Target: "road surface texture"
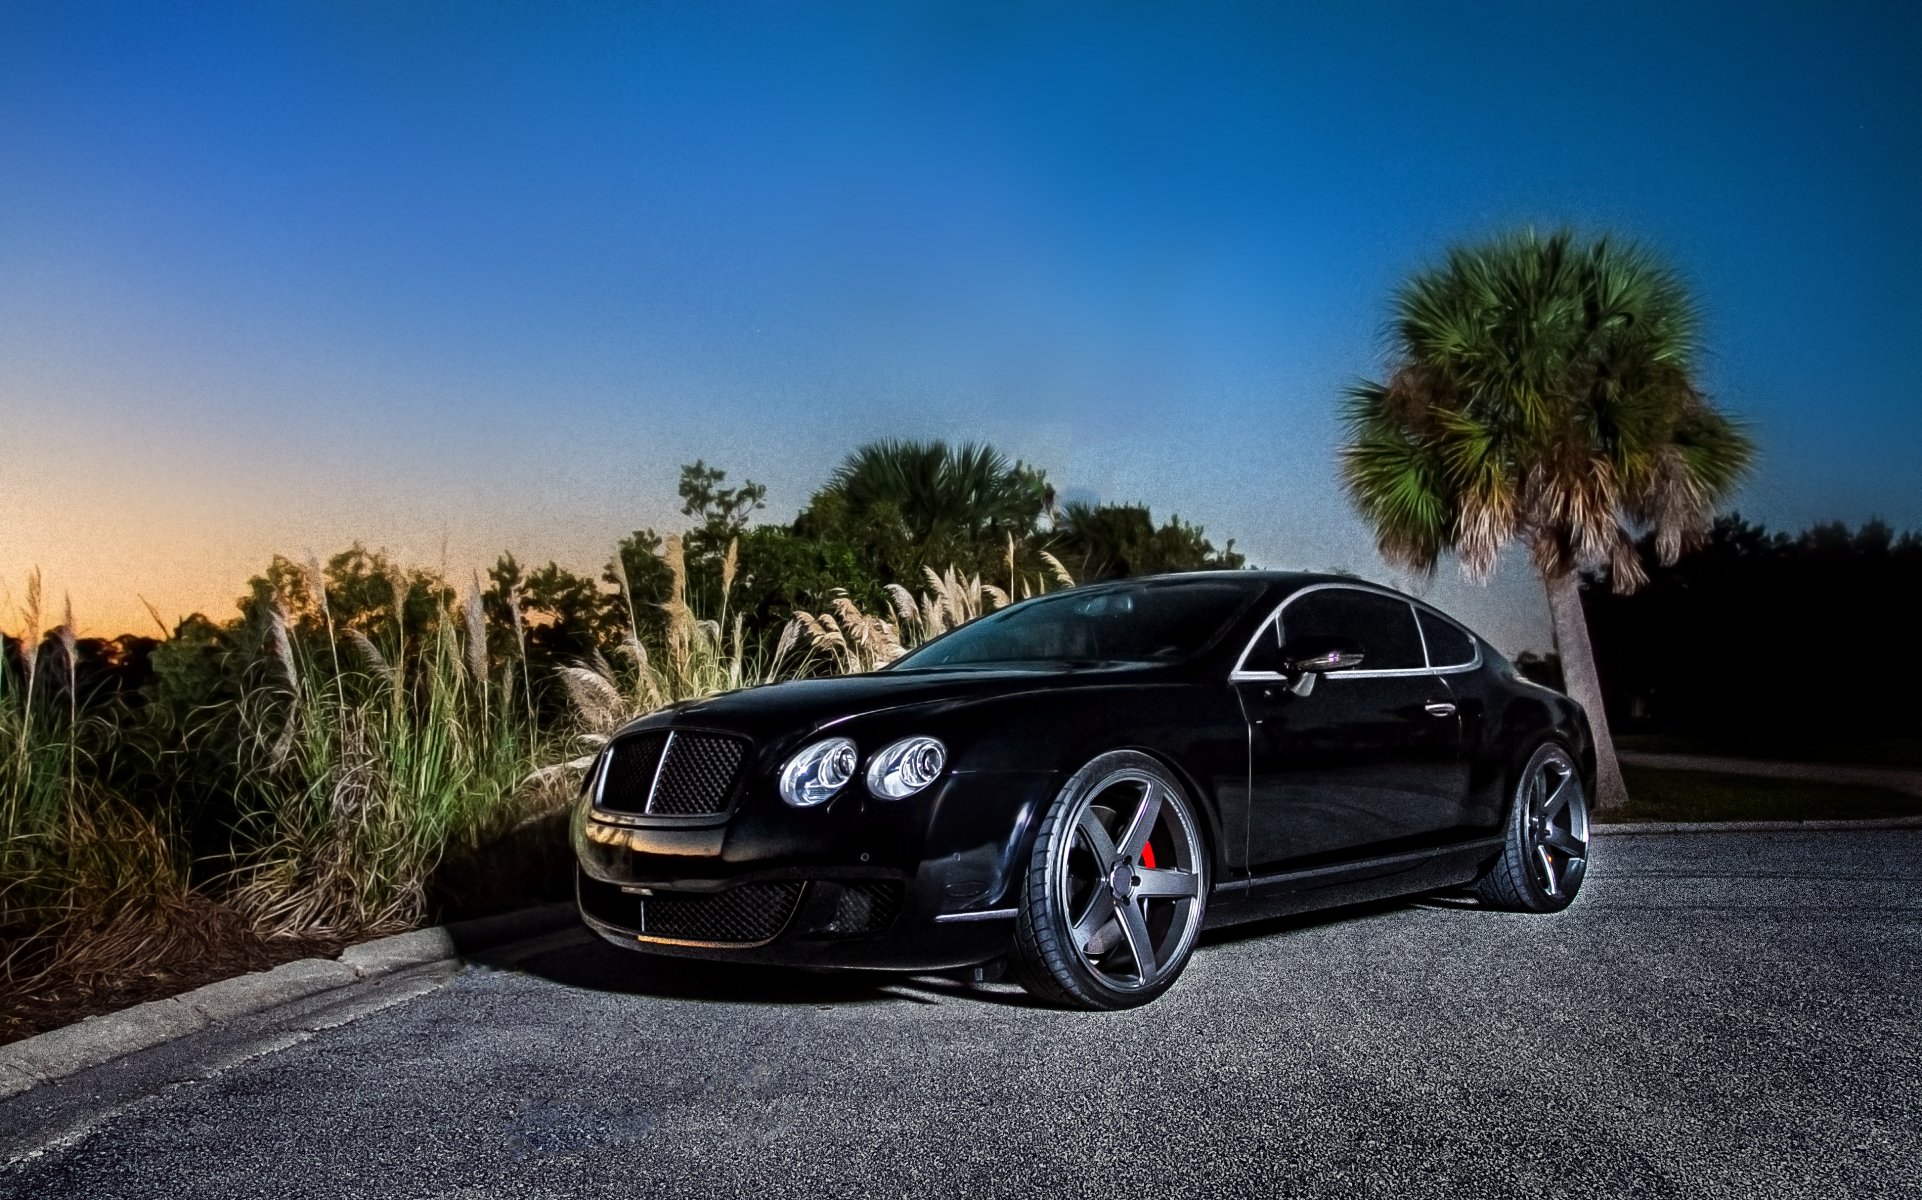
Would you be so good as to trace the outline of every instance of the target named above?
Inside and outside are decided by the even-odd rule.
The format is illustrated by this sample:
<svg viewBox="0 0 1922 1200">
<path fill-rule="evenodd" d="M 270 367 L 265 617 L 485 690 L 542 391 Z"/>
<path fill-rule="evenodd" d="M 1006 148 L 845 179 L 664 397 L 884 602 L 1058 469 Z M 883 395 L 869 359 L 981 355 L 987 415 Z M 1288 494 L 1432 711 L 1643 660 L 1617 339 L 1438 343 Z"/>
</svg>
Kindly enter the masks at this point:
<svg viewBox="0 0 1922 1200">
<path fill-rule="evenodd" d="M 1174 991 L 1142 1011 L 1090 1015 L 1035 1008 L 1011 988 L 976 991 L 942 980 L 705 969 L 634 956 L 566 933 L 536 953 L 428 971 L 231 1023 L 0 1103 L 0 1196 L 21 1198 L 931 1196 L 1237 1197 L 1922 1196 L 1922 831 L 1603 837 L 1580 902 L 1558 917 L 1509 916 L 1435 900 L 1225 931 L 1209 938 Z"/>
</svg>

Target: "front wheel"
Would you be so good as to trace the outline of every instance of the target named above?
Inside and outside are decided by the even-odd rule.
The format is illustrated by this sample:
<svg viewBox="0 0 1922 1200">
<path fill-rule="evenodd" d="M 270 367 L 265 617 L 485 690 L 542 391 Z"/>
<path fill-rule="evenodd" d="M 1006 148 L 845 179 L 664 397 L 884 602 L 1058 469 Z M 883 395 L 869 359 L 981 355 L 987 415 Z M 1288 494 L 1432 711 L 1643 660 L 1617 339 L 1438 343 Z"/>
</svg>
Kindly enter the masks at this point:
<svg viewBox="0 0 1922 1200">
<path fill-rule="evenodd" d="M 1570 905 L 1585 878 L 1590 833 L 1587 802 L 1579 770 L 1571 754 L 1558 743 L 1548 742 L 1538 747 L 1518 776 L 1502 854 L 1475 883 L 1476 894 L 1485 904 L 1505 910 L 1541 913 L 1558 911 Z"/>
<path fill-rule="evenodd" d="M 1145 1005 L 1168 989 L 1186 965 L 1201 927 L 1210 881 L 1209 859 L 1198 815 L 1183 785 L 1157 760 L 1136 751 L 1115 751 L 1095 758 L 1072 777 L 1052 804 L 1039 829 L 1017 915 L 1013 973 L 1032 994 L 1054 1003 L 1094 1011 Z"/>
</svg>

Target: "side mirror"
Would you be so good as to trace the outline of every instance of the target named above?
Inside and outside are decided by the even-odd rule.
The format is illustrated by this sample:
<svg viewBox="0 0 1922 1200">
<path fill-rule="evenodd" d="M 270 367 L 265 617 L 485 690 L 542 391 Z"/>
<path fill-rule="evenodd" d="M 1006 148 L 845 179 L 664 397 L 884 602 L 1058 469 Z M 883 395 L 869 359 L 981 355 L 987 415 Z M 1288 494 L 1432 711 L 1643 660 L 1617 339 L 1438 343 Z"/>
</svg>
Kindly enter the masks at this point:
<svg viewBox="0 0 1922 1200">
<path fill-rule="evenodd" d="M 1356 668 L 1364 662 L 1365 654 L 1358 644 L 1345 640 L 1329 638 L 1305 638 L 1288 644 L 1283 651 L 1283 658 L 1290 672 L 1300 674 L 1319 674 Z"/>
<path fill-rule="evenodd" d="M 1311 637 L 1296 640 L 1283 648 L 1282 657 L 1286 670 L 1296 677 L 1289 689 L 1298 697 L 1311 695 L 1319 675 L 1358 667 L 1365 660 L 1362 648 L 1355 643 L 1333 638 Z"/>
</svg>

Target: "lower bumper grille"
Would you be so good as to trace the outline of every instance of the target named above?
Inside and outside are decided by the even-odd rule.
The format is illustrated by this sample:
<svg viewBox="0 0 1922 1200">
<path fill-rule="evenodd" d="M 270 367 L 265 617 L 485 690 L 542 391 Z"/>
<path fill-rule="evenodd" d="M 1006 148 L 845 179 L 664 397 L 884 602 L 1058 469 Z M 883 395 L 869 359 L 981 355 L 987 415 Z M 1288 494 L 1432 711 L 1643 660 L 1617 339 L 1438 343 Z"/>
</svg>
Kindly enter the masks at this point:
<svg viewBox="0 0 1922 1200">
<path fill-rule="evenodd" d="M 903 884 L 892 880 L 830 881 L 787 881 L 741 884 L 716 893 L 657 892 L 647 896 L 625 891 L 616 884 L 600 882 L 582 873 L 578 875 L 580 905 L 594 920 L 648 938 L 723 945 L 752 946 L 767 943 L 787 931 L 790 938 L 835 939 L 881 934 L 890 929 L 902 906 Z"/>
<path fill-rule="evenodd" d="M 891 925 L 900 908 L 903 888 L 900 883 L 892 881 L 861 881 L 819 884 L 802 922 L 803 933 L 828 937 L 858 936 L 883 932 Z"/>
<path fill-rule="evenodd" d="M 794 916 L 806 885 L 800 881 L 743 884 L 715 893 L 657 893 L 647 896 L 622 891 L 618 885 L 599 882 L 583 875 L 579 878 L 582 909 L 595 919 L 648 938 L 735 945 L 753 945 L 768 942 L 780 934 Z"/>
<path fill-rule="evenodd" d="M 661 894 L 643 899 L 641 934 L 690 940 L 746 944 L 769 941 L 776 936 L 793 916 L 805 884 L 785 883 L 743 884 L 712 895 Z"/>
</svg>

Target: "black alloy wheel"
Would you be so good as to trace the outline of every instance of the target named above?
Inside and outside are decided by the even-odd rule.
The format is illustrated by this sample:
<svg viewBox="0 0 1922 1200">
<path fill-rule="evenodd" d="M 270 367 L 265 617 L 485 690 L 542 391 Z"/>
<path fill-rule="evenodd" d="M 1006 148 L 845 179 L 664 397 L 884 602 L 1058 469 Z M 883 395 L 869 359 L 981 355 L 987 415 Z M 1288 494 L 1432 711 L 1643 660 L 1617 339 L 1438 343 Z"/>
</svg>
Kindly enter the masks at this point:
<svg viewBox="0 0 1922 1200">
<path fill-rule="evenodd" d="M 1475 884 L 1476 895 L 1488 906 L 1513 911 L 1543 913 L 1563 910 L 1572 902 L 1581 887 L 1588 865 L 1590 829 L 1587 799 L 1579 770 L 1571 754 L 1561 744 L 1551 741 L 1538 746 L 1518 776 L 1502 854 Z"/>
<path fill-rule="evenodd" d="M 1016 921 L 1015 975 L 1030 992 L 1053 1003 L 1095 1011 L 1141 1006 L 1168 990 L 1188 961 L 1203 921 L 1210 878 L 1210 862 L 1200 818 L 1183 784 L 1158 760 L 1136 751 L 1114 751 L 1095 758 L 1070 779 L 1052 804 L 1038 832 Z"/>
</svg>

